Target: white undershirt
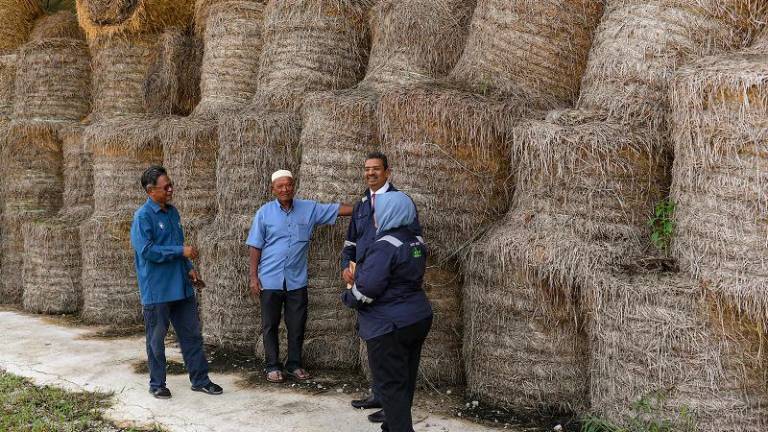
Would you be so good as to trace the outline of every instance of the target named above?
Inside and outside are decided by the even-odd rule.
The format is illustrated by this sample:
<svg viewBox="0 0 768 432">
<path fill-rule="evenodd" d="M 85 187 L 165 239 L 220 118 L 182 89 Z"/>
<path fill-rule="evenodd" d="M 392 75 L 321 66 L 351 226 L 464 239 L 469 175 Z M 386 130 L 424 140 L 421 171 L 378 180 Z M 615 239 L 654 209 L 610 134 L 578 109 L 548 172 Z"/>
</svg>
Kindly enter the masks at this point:
<svg viewBox="0 0 768 432">
<path fill-rule="evenodd" d="M 385 193 L 389 190 L 390 186 L 389 182 L 387 181 L 383 186 L 376 191 L 374 192 L 375 191 L 369 189 L 371 195 L 377 195 Z"/>
</svg>

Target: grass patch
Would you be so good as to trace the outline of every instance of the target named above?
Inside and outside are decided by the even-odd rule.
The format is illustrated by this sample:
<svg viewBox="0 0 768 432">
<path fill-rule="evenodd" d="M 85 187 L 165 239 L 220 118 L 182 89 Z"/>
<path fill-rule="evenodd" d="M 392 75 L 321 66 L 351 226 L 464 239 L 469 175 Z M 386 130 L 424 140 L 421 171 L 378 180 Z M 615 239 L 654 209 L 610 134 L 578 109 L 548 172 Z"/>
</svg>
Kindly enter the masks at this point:
<svg viewBox="0 0 768 432">
<path fill-rule="evenodd" d="M 16 376 L 0 370 L 0 431 L 17 432 L 164 432 L 160 427 L 141 428 L 133 427 L 118 427 L 103 417 L 103 412 L 112 405 L 112 395 L 103 393 L 81 392 L 70 392 L 50 386 L 36 386 L 24 378 Z"/>
</svg>

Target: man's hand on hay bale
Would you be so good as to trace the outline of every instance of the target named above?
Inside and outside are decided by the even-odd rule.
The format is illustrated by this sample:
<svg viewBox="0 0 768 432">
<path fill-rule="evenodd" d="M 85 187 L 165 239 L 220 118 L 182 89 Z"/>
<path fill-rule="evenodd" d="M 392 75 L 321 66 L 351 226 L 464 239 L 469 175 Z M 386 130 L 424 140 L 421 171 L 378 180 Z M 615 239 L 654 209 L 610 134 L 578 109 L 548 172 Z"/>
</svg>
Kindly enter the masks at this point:
<svg viewBox="0 0 768 432">
<path fill-rule="evenodd" d="M 183 256 L 189 259 L 193 260 L 197 259 L 199 255 L 198 251 L 195 247 L 191 246 L 184 246 L 183 249 Z"/>
<path fill-rule="evenodd" d="M 251 294 L 255 297 L 259 297 L 260 295 L 261 290 L 260 283 L 258 277 L 251 277 L 250 280 L 250 288 Z"/>
</svg>

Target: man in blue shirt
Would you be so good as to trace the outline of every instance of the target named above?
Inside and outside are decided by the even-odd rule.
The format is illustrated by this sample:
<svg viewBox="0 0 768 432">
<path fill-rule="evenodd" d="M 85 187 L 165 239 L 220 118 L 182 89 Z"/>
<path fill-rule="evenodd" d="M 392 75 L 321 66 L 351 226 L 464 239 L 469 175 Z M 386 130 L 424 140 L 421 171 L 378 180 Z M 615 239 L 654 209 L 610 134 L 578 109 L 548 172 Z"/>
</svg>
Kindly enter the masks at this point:
<svg viewBox="0 0 768 432">
<path fill-rule="evenodd" d="M 149 196 L 146 202 L 135 212 L 131 229 L 131 242 L 135 252 L 135 263 L 143 308 L 146 334 L 146 345 L 150 375 L 150 392 L 155 398 L 168 399 L 172 394 L 166 386 L 165 338 L 167 334 L 169 323 L 173 324 L 192 386 L 192 390 L 214 395 L 222 394 L 222 388 L 211 381 L 208 376 L 208 363 L 204 353 L 193 283 L 202 284 L 190 260 L 198 257 L 196 248 L 184 245 L 184 237 L 179 214 L 175 207 L 169 204 L 173 194 L 173 184 L 162 166 L 152 166 L 143 173 L 141 180 L 142 187 Z"/>
<path fill-rule="evenodd" d="M 250 288 L 253 295 L 260 298 L 263 340 L 266 359 L 265 364 L 266 379 L 271 382 L 285 382 L 279 355 L 278 331 L 283 308 L 288 339 L 288 354 L 285 366 L 287 373 L 299 380 L 306 380 L 312 377 L 302 368 L 302 352 L 307 315 L 308 294 L 307 289 L 307 256 L 309 240 L 315 225 L 334 224 L 338 216 L 351 216 L 352 207 L 345 204 L 322 204 L 314 201 L 294 199 L 294 181 L 292 173 L 286 170 L 279 170 L 272 174 L 272 192 L 276 199 L 262 206 L 256 213 L 246 242 L 250 251 Z"/>
</svg>

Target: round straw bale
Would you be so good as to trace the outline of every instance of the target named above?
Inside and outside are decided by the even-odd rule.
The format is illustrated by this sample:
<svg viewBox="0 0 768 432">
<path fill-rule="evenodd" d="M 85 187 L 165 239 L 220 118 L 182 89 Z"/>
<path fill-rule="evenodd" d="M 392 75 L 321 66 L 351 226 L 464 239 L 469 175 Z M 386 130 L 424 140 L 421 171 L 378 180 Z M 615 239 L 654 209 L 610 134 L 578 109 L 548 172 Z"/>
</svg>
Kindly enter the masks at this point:
<svg viewBox="0 0 768 432">
<path fill-rule="evenodd" d="M 117 118 L 93 124 L 86 128 L 83 139 L 87 148 L 92 152 L 95 199 L 93 216 L 81 225 L 83 310 L 82 315 L 85 320 L 96 323 L 127 324 L 141 320 L 141 312 L 134 265 L 134 253 L 130 243 L 130 227 L 133 213 L 147 198 L 140 185 L 140 176 L 148 166 L 162 163 L 162 147 L 158 132 L 161 121 L 155 118 Z"/>
<path fill-rule="evenodd" d="M 177 29 L 172 28 L 162 33 L 159 38 L 151 60 L 143 83 L 144 111 L 148 113 L 186 115 L 190 113 L 199 95 L 199 88 L 197 84 L 199 77 L 199 66 L 195 64 L 197 60 L 196 46 L 191 37 Z"/>
<path fill-rule="evenodd" d="M 266 8 L 264 22 L 264 45 L 261 56 L 257 84 L 261 98 L 254 99 L 258 107 L 266 105 L 264 100 L 282 104 L 299 110 L 304 92 L 316 90 L 331 90 L 352 87 L 363 77 L 367 60 L 368 41 L 367 18 L 372 0 L 339 0 L 331 2 L 324 0 L 270 0 Z"/>
<path fill-rule="evenodd" d="M 447 89 L 418 88 L 413 90 L 387 93 L 382 98 L 379 106 L 383 139 L 382 150 L 388 155 L 395 170 L 394 179 L 400 189 L 411 195 L 420 211 L 421 220 L 432 255 L 440 265 L 454 256 L 506 210 L 508 204 L 507 187 L 511 177 L 510 161 L 501 125 L 517 122 L 525 110 L 512 102 L 496 102 L 484 97 Z M 396 173 L 402 169 L 402 176 Z"/>
<path fill-rule="evenodd" d="M 515 217 L 519 225 L 531 233 L 526 249 L 528 268 L 544 280 L 555 280 L 566 289 L 566 298 L 574 296 L 568 288 L 578 281 L 588 281 L 600 267 L 615 265 L 631 253 L 638 253 L 647 247 L 650 233 L 646 223 L 656 203 L 667 193 L 669 181 L 667 172 L 670 164 L 666 142 L 656 134 L 610 122 L 604 112 L 576 110 L 551 111 L 547 120 L 526 122 L 513 131 L 519 165 L 516 194 Z"/>
<path fill-rule="evenodd" d="M 59 215 L 68 220 L 81 221 L 90 216 L 93 210 L 94 195 L 93 164 L 91 153 L 85 146 L 83 142 L 84 127 L 80 125 L 75 125 L 63 128 L 58 132 L 62 142 L 63 166 L 63 204 Z"/>
<path fill-rule="evenodd" d="M 10 120 L 9 119 L 13 111 L 13 100 L 15 88 L 15 82 L 17 67 L 17 60 L 18 58 L 16 54 L 10 54 L 8 55 L 0 55 L 0 121 Z"/>
<path fill-rule="evenodd" d="M 374 94 L 348 90 L 344 91 L 311 93 L 307 98 L 303 108 L 304 124 L 300 140 L 302 179 L 299 192 L 303 198 L 324 202 L 355 202 L 364 188 L 362 163 L 367 152 L 378 149 L 378 133 L 375 112 L 377 99 Z M 348 220 L 339 220 L 335 225 L 316 228 L 309 250 L 310 317 L 308 321 L 304 353 L 305 363 L 311 367 L 352 368 L 358 365 L 358 343 L 355 331 L 355 314 L 339 302 L 339 293 L 343 286 L 340 276 L 340 251 L 343 246 Z"/>
<path fill-rule="evenodd" d="M 618 274 L 606 273 L 600 283 L 601 301 L 591 313 L 587 328 L 591 347 L 590 386 L 591 411 L 619 425 L 633 424 L 631 419 L 638 416 L 673 425 L 670 430 L 695 430 L 705 432 L 734 431 L 763 431 L 768 425 L 766 411 L 768 392 L 764 377 L 765 354 L 761 352 L 764 336 L 754 324 L 740 320 L 729 313 L 721 314 L 693 280 L 684 275 L 643 271 L 635 274 Z M 641 409 L 631 408 L 638 405 L 651 407 L 647 414 Z M 691 420 L 694 429 L 685 426 Z"/>
<path fill-rule="evenodd" d="M 611 0 L 597 30 L 582 83 L 579 107 L 587 109 L 605 109 L 622 122 L 631 122 L 646 126 L 653 130 L 666 126 L 669 114 L 667 90 L 672 74 L 676 68 L 692 59 L 738 46 L 744 39 L 744 32 L 738 31 L 731 17 L 740 16 L 735 12 L 729 13 L 726 8 L 737 3 L 744 5 L 745 1 L 683 0 Z"/>
<path fill-rule="evenodd" d="M 209 8 L 204 37 L 204 52 L 201 79 L 201 101 L 195 111 L 195 115 L 217 115 L 223 111 L 233 111 L 246 105 L 252 98 L 256 90 L 259 59 L 263 43 L 262 28 L 264 13 L 264 5 L 250 1 L 229 1 L 215 4 Z"/>
<path fill-rule="evenodd" d="M 468 28 L 468 23 L 474 7 L 474 1 L 458 0 L 379 0 L 371 11 L 370 25 L 372 39 L 370 56 L 365 77 L 361 83 L 377 89 L 402 86 L 424 82 L 445 75 L 455 64 L 463 48 Z"/>
<path fill-rule="evenodd" d="M 199 236 L 201 256 L 201 276 L 206 282 L 207 286 L 201 293 L 201 313 L 203 325 L 203 335 L 207 343 L 242 352 L 252 352 L 260 332 L 260 309 L 258 303 L 250 294 L 249 281 L 249 250 L 245 243 L 250 225 L 250 218 L 243 216 L 231 216 L 218 219 L 202 230 Z"/>
<path fill-rule="evenodd" d="M 603 1 L 590 0 L 479 0 L 473 16 L 465 49 L 449 77 L 475 92 L 515 93 L 521 88 L 556 105 L 572 103 L 578 94 L 579 84 L 585 65 L 593 34 L 602 13 Z"/>
<path fill-rule="evenodd" d="M 182 216 L 185 234 L 185 238 L 193 244 L 197 244 L 197 233 L 202 226 L 211 222 L 216 212 L 216 161 L 218 150 L 218 124 L 194 119 L 180 118 L 170 118 L 162 125 L 164 164 L 174 182 L 174 204 Z"/>
<path fill-rule="evenodd" d="M 468 393 L 474 397 L 491 405 L 531 414 L 549 414 L 581 412 L 588 406 L 588 347 L 585 335 L 572 311 L 565 307 L 542 307 L 541 284 L 526 278 L 521 248 L 526 236 L 517 219 L 508 217 L 495 226 L 471 246 L 463 266 L 465 277 L 463 293 L 464 317 L 464 334 L 463 351 Z"/>
<path fill-rule="evenodd" d="M 37 220 L 51 216 L 61 207 L 63 190 L 61 143 L 57 134 L 58 124 L 48 122 L 14 121 L 9 126 L 6 144 L 3 149 L 3 156 L 6 163 L 3 170 L 5 208 L 3 213 L 2 246 L 2 284 L 0 284 L 0 302 L 18 304 L 22 303 L 22 281 L 23 245 L 22 225 L 26 222 Z"/>
<path fill-rule="evenodd" d="M 297 175 L 299 164 L 299 143 L 301 128 L 301 120 L 295 114 L 251 112 L 223 117 L 219 127 L 219 150 L 216 171 L 217 213 L 224 215 L 241 215 L 251 219 L 261 205 L 272 199 L 270 174 L 279 169 L 290 169 Z"/>
<path fill-rule="evenodd" d="M 61 220 L 25 223 L 23 227 L 24 247 L 23 270 L 23 308 L 30 312 L 52 314 L 73 313 L 79 310 L 81 302 L 80 272 L 81 264 L 79 226 Z"/>
<path fill-rule="evenodd" d="M 76 15 L 70 11 L 63 10 L 49 15 L 44 15 L 36 21 L 29 37 L 30 41 L 40 41 L 46 39 L 54 39 L 61 38 L 66 39 L 85 40 L 84 34 L 78 23 Z"/>
<path fill-rule="evenodd" d="M 89 40 L 93 39 L 99 36 L 109 36 L 129 33 L 133 34 L 157 32 L 171 27 L 186 28 L 192 21 L 194 0 L 77 0 L 77 13 L 79 21 Z"/>
<path fill-rule="evenodd" d="M 155 56 L 155 51 L 158 47 L 158 35 L 147 34 L 134 36 L 129 39 L 122 37 L 100 37 L 90 42 L 90 48 L 92 56 L 93 82 L 93 113 L 96 118 L 128 114 L 145 114 L 144 85 L 151 64 Z"/>
<path fill-rule="evenodd" d="M 26 42 L 34 24 L 36 18 L 43 14 L 40 4 L 37 0 L 0 0 L 0 55 L 9 54 Z"/>
<path fill-rule="evenodd" d="M 673 133 L 675 145 L 672 197 L 676 204 L 676 231 L 671 250 L 683 268 L 691 272 L 738 310 L 761 322 L 768 318 L 768 301 L 764 294 L 768 286 L 768 261 L 764 254 L 768 188 L 767 152 L 768 132 L 768 54 L 738 54 L 710 57 L 680 69 L 672 89 L 673 119 Z"/>
<path fill-rule="evenodd" d="M 55 39 L 46 39 L 27 43 L 19 51 L 17 76 L 15 85 L 14 114 L 15 118 L 54 120 L 81 120 L 90 112 L 91 92 L 91 67 L 88 49 L 84 41 L 72 39 L 59 38 Z"/>
</svg>

